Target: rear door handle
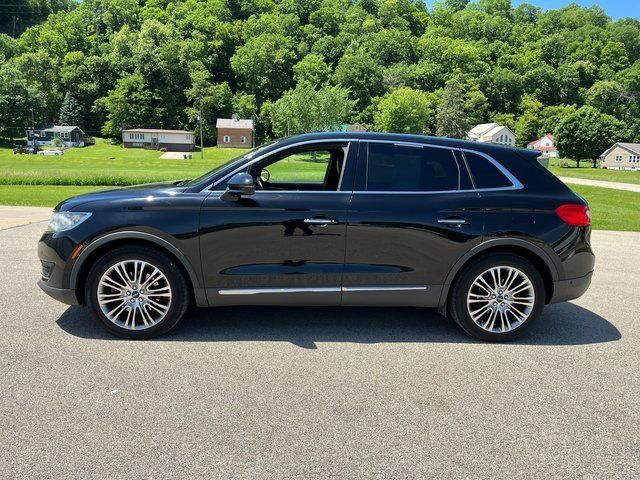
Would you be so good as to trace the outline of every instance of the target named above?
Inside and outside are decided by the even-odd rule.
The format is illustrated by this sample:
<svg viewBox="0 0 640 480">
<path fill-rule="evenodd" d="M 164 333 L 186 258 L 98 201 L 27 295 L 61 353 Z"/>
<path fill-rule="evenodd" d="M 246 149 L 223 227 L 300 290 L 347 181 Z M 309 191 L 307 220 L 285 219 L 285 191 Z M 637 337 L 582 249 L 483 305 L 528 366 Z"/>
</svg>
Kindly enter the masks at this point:
<svg viewBox="0 0 640 480">
<path fill-rule="evenodd" d="M 443 219 L 438 219 L 438 223 L 453 227 L 460 227 L 460 226 L 468 224 L 469 222 L 463 219 L 447 218 Z"/>
<path fill-rule="evenodd" d="M 305 218 L 303 223 L 307 224 L 319 226 L 325 226 L 329 224 L 334 224 L 338 223 L 337 219 L 331 218 Z"/>
</svg>

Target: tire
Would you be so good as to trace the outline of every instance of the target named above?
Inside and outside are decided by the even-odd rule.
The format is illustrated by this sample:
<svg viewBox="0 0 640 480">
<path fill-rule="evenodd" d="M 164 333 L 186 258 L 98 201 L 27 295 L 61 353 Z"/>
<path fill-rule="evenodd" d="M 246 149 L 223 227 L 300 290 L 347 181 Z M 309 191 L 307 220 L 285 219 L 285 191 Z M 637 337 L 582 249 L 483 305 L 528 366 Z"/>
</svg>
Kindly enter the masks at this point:
<svg viewBox="0 0 640 480">
<path fill-rule="evenodd" d="M 492 254 L 481 258 L 466 266 L 455 282 L 449 298 L 449 310 L 453 318 L 466 333 L 478 339 L 492 342 L 513 340 L 519 337 L 539 318 L 545 303 L 545 287 L 540 273 L 532 263 L 522 257 L 511 254 Z M 489 288 L 493 285 L 509 285 L 509 289 Z"/>
<path fill-rule="evenodd" d="M 112 333 L 120 337 L 130 339 L 149 339 L 166 333 L 178 323 L 188 307 L 190 296 L 187 281 L 179 264 L 171 256 L 153 248 L 142 246 L 124 246 L 115 249 L 98 259 L 89 272 L 85 287 L 85 296 L 95 318 Z"/>
</svg>

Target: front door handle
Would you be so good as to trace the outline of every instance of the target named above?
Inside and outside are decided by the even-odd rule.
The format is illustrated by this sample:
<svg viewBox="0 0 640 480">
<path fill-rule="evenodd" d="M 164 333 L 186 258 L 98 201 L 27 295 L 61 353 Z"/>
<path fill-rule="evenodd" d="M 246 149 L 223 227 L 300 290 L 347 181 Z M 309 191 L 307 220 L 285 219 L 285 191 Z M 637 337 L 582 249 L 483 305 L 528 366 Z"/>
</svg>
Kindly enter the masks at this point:
<svg viewBox="0 0 640 480">
<path fill-rule="evenodd" d="M 323 227 L 329 224 L 335 224 L 339 222 L 335 219 L 333 218 L 305 218 L 304 221 L 305 224 L 313 225 Z"/>
<path fill-rule="evenodd" d="M 468 224 L 469 222 L 463 219 L 455 218 L 447 218 L 443 219 L 438 219 L 438 223 L 453 227 L 460 227 L 460 226 Z"/>
</svg>

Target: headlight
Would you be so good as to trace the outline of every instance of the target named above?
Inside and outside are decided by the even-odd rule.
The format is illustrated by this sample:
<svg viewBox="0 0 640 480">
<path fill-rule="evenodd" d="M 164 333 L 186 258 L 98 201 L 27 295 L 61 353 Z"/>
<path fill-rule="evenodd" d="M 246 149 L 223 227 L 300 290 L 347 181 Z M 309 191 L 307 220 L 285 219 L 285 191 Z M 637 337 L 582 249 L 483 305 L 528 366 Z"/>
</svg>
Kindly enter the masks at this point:
<svg viewBox="0 0 640 480">
<path fill-rule="evenodd" d="M 69 212 L 54 212 L 51 217 L 47 230 L 51 232 L 58 232 L 68 230 L 75 227 L 91 216 L 91 213 Z"/>
</svg>

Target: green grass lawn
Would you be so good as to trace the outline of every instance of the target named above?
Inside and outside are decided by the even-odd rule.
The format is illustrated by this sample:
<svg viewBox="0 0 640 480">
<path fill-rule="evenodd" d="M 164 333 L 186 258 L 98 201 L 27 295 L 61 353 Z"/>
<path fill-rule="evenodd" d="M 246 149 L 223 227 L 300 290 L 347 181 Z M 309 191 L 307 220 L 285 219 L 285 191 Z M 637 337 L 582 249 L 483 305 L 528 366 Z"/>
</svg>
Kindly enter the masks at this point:
<svg viewBox="0 0 640 480">
<path fill-rule="evenodd" d="M 550 159 L 549 170 L 557 176 L 559 176 L 617 182 L 637 184 L 640 184 L 640 171 L 622 171 L 597 168 L 594 169 L 591 162 L 582 162 L 579 168 L 576 167 L 576 162 L 571 160 L 561 159 Z M 563 163 L 569 164 L 569 167 L 561 167 Z"/>
<path fill-rule="evenodd" d="M 242 154 L 246 150 L 240 149 L 210 147 L 205 148 L 204 160 L 200 160 L 200 152 L 193 152 L 193 159 L 168 160 L 160 159 L 161 152 L 141 149 L 126 149 L 117 145 L 112 145 L 101 139 L 96 139 L 96 145 L 87 147 L 66 149 L 63 156 L 14 155 L 10 148 L 0 148 L 0 185 L 112 185 L 119 186 L 196 177 L 229 160 Z"/>
<path fill-rule="evenodd" d="M 570 185 L 571 189 L 586 199 L 589 203 L 592 216 L 592 225 L 594 229 L 609 230 L 640 231 L 640 193 L 606 188 L 594 187 L 574 184 Z"/>
<path fill-rule="evenodd" d="M 70 197 L 90 192 L 113 187 L 85 186 L 66 186 L 44 185 L 0 185 L 0 205 L 39 206 L 55 207 L 61 201 Z"/>
</svg>

